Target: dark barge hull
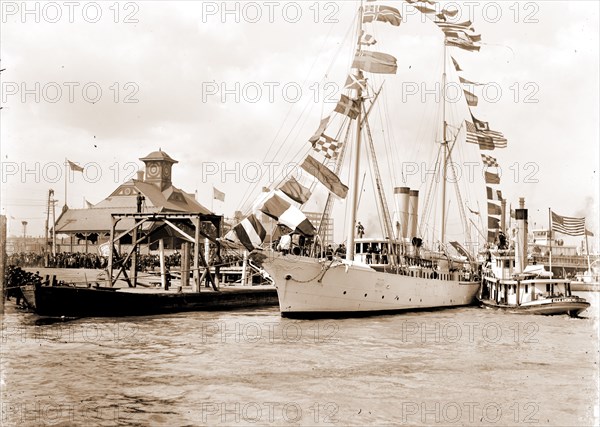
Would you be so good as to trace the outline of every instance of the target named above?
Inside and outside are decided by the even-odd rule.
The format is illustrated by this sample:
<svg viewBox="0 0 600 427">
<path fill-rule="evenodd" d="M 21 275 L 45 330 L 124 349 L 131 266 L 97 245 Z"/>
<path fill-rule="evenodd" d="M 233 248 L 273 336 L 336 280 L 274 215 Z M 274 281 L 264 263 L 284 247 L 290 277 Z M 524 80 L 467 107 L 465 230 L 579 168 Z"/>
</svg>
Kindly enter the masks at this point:
<svg viewBox="0 0 600 427">
<path fill-rule="evenodd" d="M 135 292 L 120 290 L 113 288 L 89 288 L 66 286 L 52 286 L 26 285 L 21 287 L 25 299 L 30 307 L 40 316 L 61 317 L 104 317 L 149 315 L 193 311 L 208 311 L 231 310 L 275 306 L 279 305 L 275 288 L 223 288 L 220 292 L 210 291 L 204 291 L 200 293 L 182 292 Z"/>
<path fill-rule="evenodd" d="M 482 299 L 478 299 L 482 307 L 490 309 L 495 309 L 517 314 L 559 315 L 566 314 L 572 317 L 576 317 L 590 306 L 590 304 L 584 300 L 578 301 L 555 301 L 537 305 L 525 305 L 517 306 L 498 304 L 493 301 Z"/>
</svg>

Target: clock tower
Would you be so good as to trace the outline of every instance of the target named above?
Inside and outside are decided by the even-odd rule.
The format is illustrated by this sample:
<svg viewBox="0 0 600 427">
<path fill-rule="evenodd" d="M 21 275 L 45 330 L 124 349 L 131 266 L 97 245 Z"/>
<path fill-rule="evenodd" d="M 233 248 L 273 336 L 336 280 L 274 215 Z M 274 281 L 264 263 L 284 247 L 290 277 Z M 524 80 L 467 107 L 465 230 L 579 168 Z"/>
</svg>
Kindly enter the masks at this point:
<svg viewBox="0 0 600 427">
<path fill-rule="evenodd" d="M 155 185 L 162 191 L 172 186 L 171 175 L 172 165 L 178 163 L 178 161 L 174 160 L 166 153 L 159 149 L 160 150 L 150 153 L 145 157 L 139 159 L 145 163 L 145 182 Z"/>
</svg>

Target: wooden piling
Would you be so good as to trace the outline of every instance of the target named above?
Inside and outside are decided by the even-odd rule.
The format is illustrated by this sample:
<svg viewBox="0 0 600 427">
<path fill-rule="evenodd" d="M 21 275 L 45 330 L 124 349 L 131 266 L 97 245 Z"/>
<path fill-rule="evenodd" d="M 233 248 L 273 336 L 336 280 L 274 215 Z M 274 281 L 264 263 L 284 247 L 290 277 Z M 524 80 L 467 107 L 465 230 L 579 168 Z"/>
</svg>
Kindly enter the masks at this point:
<svg viewBox="0 0 600 427">
<path fill-rule="evenodd" d="M 190 258 L 189 260 L 190 250 L 190 244 L 187 242 L 183 242 L 181 249 L 182 250 L 181 255 L 181 286 L 184 287 L 189 286 Z"/>
</svg>

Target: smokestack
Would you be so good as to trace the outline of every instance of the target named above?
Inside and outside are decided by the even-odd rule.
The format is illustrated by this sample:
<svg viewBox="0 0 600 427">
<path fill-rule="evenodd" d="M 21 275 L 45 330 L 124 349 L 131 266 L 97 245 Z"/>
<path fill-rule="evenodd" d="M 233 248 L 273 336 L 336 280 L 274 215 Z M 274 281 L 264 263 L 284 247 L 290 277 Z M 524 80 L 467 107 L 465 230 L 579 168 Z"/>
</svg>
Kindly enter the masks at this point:
<svg viewBox="0 0 600 427">
<path fill-rule="evenodd" d="M 528 218 L 528 213 L 527 209 L 515 209 L 515 217 L 517 224 L 517 240 L 515 243 L 515 269 L 517 273 L 522 273 L 527 265 L 528 237 L 528 226 L 527 222 Z M 524 199 L 520 199 L 520 206 L 522 200 L 524 206 Z"/>
<path fill-rule="evenodd" d="M 143 170 L 139 170 L 136 172 L 137 176 L 137 181 L 139 181 L 143 182 L 144 180 L 144 170 L 142 169 Z"/>
<path fill-rule="evenodd" d="M 418 210 L 419 190 L 410 190 L 409 195 L 409 207 L 408 211 L 409 221 L 410 227 L 408 231 L 409 233 L 407 237 L 410 239 L 417 236 L 418 216 Z"/>
<path fill-rule="evenodd" d="M 400 238 L 406 239 L 407 235 L 409 219 L 409 196 L 410 188 L 406 187 L 396 187 L 394 191 L 397 201 L 399 208 L 399 218 L 401 226 Z"/>
<path fill-rule="evenodd" d="M 506 199 L 502 198 L 504 199 L 501 199 L 501 221 L 500 228 L 503 233 L 506 233 Z"/>
</svg>

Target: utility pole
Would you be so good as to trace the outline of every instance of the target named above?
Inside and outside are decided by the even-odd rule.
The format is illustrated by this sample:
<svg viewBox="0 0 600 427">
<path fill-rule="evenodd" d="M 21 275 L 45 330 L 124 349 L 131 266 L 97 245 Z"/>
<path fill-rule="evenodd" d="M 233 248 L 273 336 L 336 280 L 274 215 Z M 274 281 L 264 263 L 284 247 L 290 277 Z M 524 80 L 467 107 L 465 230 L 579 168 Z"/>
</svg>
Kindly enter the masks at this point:
<svg viewBox="0 0 600 427">
<path fill-rule="evenodd" d="M 23 231 L 23 252 L 26 252 L 26 229 L 28 222 L 26 221 L 22 221 Z"/>
</svg>

